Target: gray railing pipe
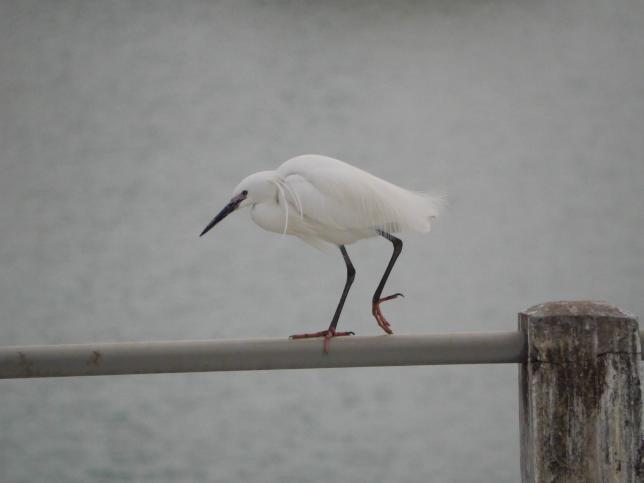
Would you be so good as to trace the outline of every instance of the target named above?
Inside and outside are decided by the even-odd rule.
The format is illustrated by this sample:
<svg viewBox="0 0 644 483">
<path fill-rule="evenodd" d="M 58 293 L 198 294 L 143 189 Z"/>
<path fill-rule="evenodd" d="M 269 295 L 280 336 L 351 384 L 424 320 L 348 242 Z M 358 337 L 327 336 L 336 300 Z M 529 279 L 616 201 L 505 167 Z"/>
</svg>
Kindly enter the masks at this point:
<svg viewBox="0 0 644 483">
<path fill-rule="evenodd" d="M 257 370 L 379 366 L 393 366 L 443 364 L 515 363 L 525 359 L 526 345 L 523 333 L 516 331 L 481 333 L 451 333 L 424 335 L 361 336 L 341 337 L 331 340 L 329 354 L 323 353 L 321 339 L 291 340 L 284 338 L 242 339 L 227 339 L 196 341 L 130 342 L 40 346 L 7 347 L 0 348 L 0 378 L 54 377 L 100 375 Z"/>
</svg>

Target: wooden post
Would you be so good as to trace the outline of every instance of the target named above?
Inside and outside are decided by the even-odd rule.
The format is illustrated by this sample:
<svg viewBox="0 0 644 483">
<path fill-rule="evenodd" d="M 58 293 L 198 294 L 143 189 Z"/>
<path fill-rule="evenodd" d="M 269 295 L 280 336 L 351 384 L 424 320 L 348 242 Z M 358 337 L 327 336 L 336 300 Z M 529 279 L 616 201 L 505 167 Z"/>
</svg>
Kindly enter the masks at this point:
<svg viewBox="0 0 644 483">
<path fill-rule="evenodd" d="M 642 401 L 639 374 L 640 342 L 637 318 L 605 302 L 586 301 L 548 302 L 535 306 L 519 314 L 519 328 L 527 334 L 527 361 L 520 366 L 520 419 L 522 482 L 541 483 L 641 482 L 642 475 L 638 476 L 640 459 Z"/>
</svg>

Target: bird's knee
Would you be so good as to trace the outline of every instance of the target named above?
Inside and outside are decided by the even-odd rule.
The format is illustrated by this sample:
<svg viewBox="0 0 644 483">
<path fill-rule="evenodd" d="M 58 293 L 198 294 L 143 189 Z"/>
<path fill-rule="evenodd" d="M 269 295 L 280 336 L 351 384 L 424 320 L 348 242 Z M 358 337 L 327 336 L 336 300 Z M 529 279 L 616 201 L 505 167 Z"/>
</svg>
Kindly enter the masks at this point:
<svg viewBox="0 0 644 483">
<path fill-rule="evenodd" d="M 353 281 L 355 277 L 356 271 L 354 267 L 352 266 L 348 266 L 347 269 L 347 279 L 351 281 Z"/>
</svg>

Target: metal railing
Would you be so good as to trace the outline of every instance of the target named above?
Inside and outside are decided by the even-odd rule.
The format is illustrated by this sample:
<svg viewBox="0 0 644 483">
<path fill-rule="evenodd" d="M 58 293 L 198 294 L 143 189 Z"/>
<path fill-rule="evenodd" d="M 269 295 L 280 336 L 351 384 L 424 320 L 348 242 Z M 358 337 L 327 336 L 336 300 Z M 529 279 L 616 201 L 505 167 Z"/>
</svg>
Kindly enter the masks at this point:
<svg viewBox="0 0 644 483">
<path fill-rule="evenodd" d="M 323 368 L 344 367 L 423 365 L 442 364 L 518 363 L 525 358 L 525 336 L 519 331 L 507 332 L 364 336 L 340 337 L 331 340 L 329 353 L 323 353 L 322 339 L 291 340 L 284 338 L 242 339 L 225 339 L 198 341 L 164 341 L 10 347 L 0 348 L 0 378 L 20 378 L 193 372 Z"/>
</svg>

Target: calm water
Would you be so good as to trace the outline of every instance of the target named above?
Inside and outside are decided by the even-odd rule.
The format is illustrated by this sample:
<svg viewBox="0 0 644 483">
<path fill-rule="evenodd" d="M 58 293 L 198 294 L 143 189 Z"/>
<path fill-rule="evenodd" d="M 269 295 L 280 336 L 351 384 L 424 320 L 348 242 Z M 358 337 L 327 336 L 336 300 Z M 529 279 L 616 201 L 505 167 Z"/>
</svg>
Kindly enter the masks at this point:
<svg viewBox="0 0 644 483">
<path fill-rule="evenodd" d="M 518 310 L 551 299 L 601 298 L 643 315 L 644 231 L 644 3 L 637 1 L 462 1 L 417 2 L 162 2 L 0 2 L 0 341 L 1 345 L 227 337 L 279 336 L 326 327 L 344 282 L 343 260 L 310 249 L 299 241 L 262 232 L 242 212 L 200 240 L 197 235 L 247 173 L 272 168 L 297 153 L 316 152 L 339 157 L 408 188 L 447 191 L 451 206 L 430 236 L 405 236 L 405 248 L 387 287 L 407 297 L 383 307 L 398 332 L 513 330 Z M 0 481 L 311 482 L 515 482 L 519 479 L 517 368 L 510 365 L 171 375 L 5 381 L 0 383 Z M 368 303 L 390 253 L 390 244 L 375 240 L 348 247 L 358 272 L 340 327 L 364 334 L 379 333 Z"/>
</svg>

